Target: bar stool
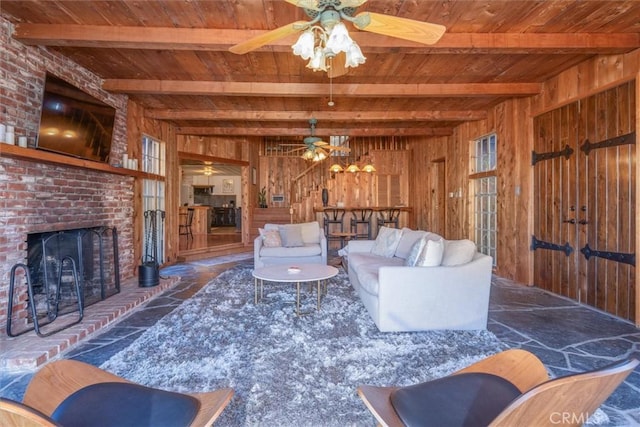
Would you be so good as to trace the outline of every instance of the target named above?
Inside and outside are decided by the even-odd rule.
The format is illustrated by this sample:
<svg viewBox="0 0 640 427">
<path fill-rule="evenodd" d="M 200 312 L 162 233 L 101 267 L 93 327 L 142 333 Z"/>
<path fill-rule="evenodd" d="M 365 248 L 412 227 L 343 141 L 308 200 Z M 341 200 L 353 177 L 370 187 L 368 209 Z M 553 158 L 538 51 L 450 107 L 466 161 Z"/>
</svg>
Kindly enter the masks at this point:
<svg viewBox="0 0 640 427">
<path fill-rule="evenodd" d="M 396 208 L 392 208 L 379 212 L 377 220 L 378 230 L 379 232 L 380 227 L 384 226 L 396 228 L 399 228 L 399 221 L 400 209 Z"/>
<path fill-rule="evenodd" d="M 355 209 L 352 211 L 351 226 L 351 231 L 354 235 L 355 239 L 363 238 L 371 240 L 371 218 L 373 213 L 373 209 Z"/>
<path fill-rule="evenodd" d="M 192 225 L 195 209 L 189 207 L 186 212 L 180 212 L 179 235 L 186 235 L 188 239 L 193 237 L 192 229 Z"/>
<path fill-rule="evenodd" d="M 343 218 L 345 214 L 345 209 L 326 209 L 323 211 L 324 219 L 324 231 L 328 242 L 340 240 L 342 246 L 344 242 L 344 235 L 336 235 L 333 233 L 344 233 L 343 224 Z"/>
</svg>

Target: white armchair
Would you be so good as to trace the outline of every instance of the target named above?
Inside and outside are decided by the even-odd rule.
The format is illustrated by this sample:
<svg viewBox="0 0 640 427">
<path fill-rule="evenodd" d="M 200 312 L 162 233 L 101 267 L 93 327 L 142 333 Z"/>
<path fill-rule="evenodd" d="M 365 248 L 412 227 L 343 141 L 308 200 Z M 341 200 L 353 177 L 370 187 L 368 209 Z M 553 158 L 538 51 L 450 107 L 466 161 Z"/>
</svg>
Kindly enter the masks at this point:
<svg viewBox="0 0 640 427">
<path fill-rule="evenodd" d="M 284 264 L 307 264 L 312 263 L 327 264 L 327 241 L 323 230 L 317 221 L 304 223 L 280 225 L 276 224 L 266 224 L 261 233 L 254 241 L 254 268 L 259 268 L 267 265 Z M 276 231 L 281 242 L 265 241 L 265 234 Z"/>
</svg>

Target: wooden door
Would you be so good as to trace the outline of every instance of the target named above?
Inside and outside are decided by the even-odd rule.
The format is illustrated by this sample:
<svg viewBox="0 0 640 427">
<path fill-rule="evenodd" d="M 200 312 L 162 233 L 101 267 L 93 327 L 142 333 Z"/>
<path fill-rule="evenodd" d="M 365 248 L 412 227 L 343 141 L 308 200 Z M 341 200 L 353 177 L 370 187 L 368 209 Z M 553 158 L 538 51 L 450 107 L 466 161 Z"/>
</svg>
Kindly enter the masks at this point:
<svg viewBox="0 0 640 427">
<path fill-rule="evenodd" d="M 631 82 L 567 105 L 534 118 L 534 151 L 531 156 L 534 173 L 534 232 L 531 246 L 534 251 L 534 283 L 543 288 L 635 322 L 635 191 L 635 83 Z"/>
</svg>

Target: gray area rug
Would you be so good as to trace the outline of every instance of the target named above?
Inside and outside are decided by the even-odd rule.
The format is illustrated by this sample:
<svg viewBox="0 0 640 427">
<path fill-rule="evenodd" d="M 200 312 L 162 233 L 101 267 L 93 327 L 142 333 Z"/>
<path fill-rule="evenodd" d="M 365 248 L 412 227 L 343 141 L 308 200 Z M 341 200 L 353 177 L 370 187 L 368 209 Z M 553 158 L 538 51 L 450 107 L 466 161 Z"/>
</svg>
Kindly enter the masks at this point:
<svg viewBox="0 0 640 427">
<path fill-rule="evenodd" d="M 236 394 L 215 425 L 222 426 L 371 426 L 376 422 L 357 395 L 356 388 L 359 384 L 408 385 L 440 377 L 505 348 L 492 333 L 485 331 L 441 331 L 402 333 L 380 333 L 352 288 L 344 271 L 330 281 L 328 295 L 324 298 L 320 311 L 301 317 L 295 316 L 295 292 L 293 284 L 265 284 L 265 299 L 254 305 L 254 284 L 250 268 L 238 267 L 225 272 L 143 334 L 138 340 L 103 364 L 102 368 L 142 384 L 182 392 L 206 391 L 222 387 L 233 387 Z M 315 308 L 315 295 L 308 294 L 304 309 Z"/>
</svg>

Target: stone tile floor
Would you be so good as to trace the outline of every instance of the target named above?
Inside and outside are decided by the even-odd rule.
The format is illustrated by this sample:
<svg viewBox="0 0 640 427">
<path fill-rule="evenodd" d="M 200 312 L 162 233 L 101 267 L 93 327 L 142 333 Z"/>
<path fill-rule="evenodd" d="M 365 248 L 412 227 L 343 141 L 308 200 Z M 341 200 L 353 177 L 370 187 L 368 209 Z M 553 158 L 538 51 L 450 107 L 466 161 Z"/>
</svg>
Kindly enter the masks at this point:
<svg viewBox="0 0 640 427">
<path fill-rule="evenodd" d="M 523 287 L 501 278 L 494 278 L 492 289 L 488 328 L 500 339 L 511 347 L 520 347 L 534 352 L 555 376 L 592 369 L 621 358 L 633 356 L 640 359 L 640 330 L 633 325 L 572 301 L 535 288 Z M 216 264 L 225 260 L 221 259 L 210 263 L 199 262 L 179 264 L 163 269 L 162 274 L 166 276 L 176 275 L 182 278 L 179 283 L 96 337 L 92 338 L 63 354 L 65 358 L 81 360 L 98 366 L 131 343 L 150 326 L 200 289 L 213 277 L 234 264 Z M 608 426 L 625 426 L 640 425 L 640 372 L 636 369 L 605 403 L 602 408 L 609 418 Z M 3 373 L 0 379 L 0 396 L 20 400 L 31 376 L 27 373 L 11 374 Z M 238 262 L 252 263 L 252 259 Z"/>
</svg>

